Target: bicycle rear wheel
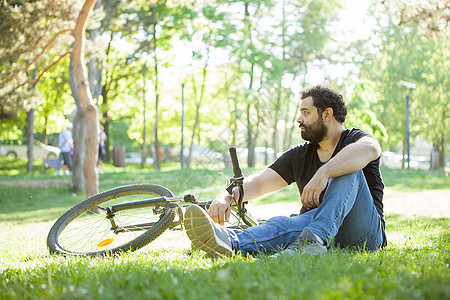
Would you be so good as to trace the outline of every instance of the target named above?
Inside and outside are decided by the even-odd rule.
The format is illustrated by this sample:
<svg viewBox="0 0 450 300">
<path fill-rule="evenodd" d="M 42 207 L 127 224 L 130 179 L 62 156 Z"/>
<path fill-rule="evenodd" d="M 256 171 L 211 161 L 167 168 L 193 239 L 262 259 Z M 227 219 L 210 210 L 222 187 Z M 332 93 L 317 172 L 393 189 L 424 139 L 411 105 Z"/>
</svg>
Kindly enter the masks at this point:
<svg viewBox="0 0 450 300">
<path fill-rule="evenodd" d="M 171 207 L 158 206 L 154 204 L 139 208 L 119 211 L 115 213 L 112 219 L 115 224 L 126 229 L 119 232 L 112 230 L 111 218 L 107 218 L 107 213 L 106 209 L 118 204 L 164 197 L 173 197 L 172 192 L 161 186 L 149 184 L 138 184 L 119 187 L 94 195 L 73 207 L 59 218 L 55 223 L 48 234 L 47 243 L 50 253 L 68 255 L 109 255 L 123 251 L 134 251 L 146 245 L 158 237 L 171 225 L 176 213 L 175 209 Z M 142 224 L 147 224 L 143 228 Z"/>
</svg>

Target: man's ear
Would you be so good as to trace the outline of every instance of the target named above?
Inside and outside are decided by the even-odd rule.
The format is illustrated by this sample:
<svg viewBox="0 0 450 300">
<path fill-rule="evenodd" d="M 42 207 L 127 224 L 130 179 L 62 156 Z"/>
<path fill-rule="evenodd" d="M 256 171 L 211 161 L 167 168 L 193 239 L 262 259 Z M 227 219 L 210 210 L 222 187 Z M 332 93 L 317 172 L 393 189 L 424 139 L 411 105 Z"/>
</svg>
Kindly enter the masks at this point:
<svg viewBox="0 0 450 300">
<path fill-rule="evenodd" d="M 322 115 L 324 121 L 329 121 L 334 117 L 333 110 L 331 107 L 329 107 L 325 109 Z"/>
</svg>

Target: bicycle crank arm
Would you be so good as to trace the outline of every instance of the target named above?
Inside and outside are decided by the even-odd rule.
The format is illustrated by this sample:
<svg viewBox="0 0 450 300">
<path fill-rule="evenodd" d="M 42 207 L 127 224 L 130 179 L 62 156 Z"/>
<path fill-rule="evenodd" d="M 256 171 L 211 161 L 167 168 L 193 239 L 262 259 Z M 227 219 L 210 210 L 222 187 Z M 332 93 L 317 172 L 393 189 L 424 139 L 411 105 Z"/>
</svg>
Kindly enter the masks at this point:
<svg viewBox="0 0 450 300">
<path fill-rule="evenodd" d="M 149 229 L 157 223 L 155 222 L 151 222 L 153 223 L 147 223 L 134 225 L 124 226 L 118 227 L 114 229 L 114 233 L 116 234 L 126 232 L 136 231 L 147 230 Z"/>
</svg>

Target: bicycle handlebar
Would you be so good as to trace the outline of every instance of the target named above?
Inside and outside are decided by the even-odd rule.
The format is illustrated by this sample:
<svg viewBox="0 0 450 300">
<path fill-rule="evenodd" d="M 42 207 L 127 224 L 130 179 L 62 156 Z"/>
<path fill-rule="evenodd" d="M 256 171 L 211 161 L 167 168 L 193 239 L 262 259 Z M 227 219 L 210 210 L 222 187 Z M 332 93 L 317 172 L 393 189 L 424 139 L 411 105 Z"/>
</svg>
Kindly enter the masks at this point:
<svg viewBox="0 0 450 300">
<path fill-rule="evenodd" d="M 243 181 L 244 178 L 238 160 L 235 147 L 230 147 L 229 150 L 230 155 L 233 169 L 234 177 L 230 179 L 230 183 L 226 189 L 229 194 L 233 195 L 232 191 L 234 187 L 239 187 L 239 195 L 238 199 L 234 199 L 236 202 L 238 209 L 238 214 L 242 220 L 247 226 L 251 227 L 252 225 L 246 218 L 247 211 L 245 208 L 245 203 L 243 200 L 244 196 Z"/>
<path fill-rule="evenodd" d="M 240 168 L 239 163 L 237 158 L 236 149 L 235 147 L 230 147 L 229 150 L 232 164 L 233 168 L 233 171 L 235 178 L 241 177 L 242 176 L 242 172 Z"/>
</svg>

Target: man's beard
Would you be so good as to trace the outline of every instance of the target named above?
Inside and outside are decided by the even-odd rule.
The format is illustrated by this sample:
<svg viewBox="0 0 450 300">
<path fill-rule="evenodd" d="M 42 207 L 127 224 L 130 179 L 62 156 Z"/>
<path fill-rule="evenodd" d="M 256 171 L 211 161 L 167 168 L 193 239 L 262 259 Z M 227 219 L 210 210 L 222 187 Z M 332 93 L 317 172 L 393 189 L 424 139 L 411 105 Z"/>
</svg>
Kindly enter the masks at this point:
<svg viewBox="0 0 450 300">
<path fill-rule="evenodd" d="M 299 126 L 305 128 L 303 129 L 305 130 L 301 131 L 301 135 L 304 140 L 309 141 L 312 143 L 317 143 L 321 142 L 326 135 L 327 133 L 327 128 L 324 123 L 321 117 L 319 119 L 309 126 L 302 124 Z"/>
</svg>

